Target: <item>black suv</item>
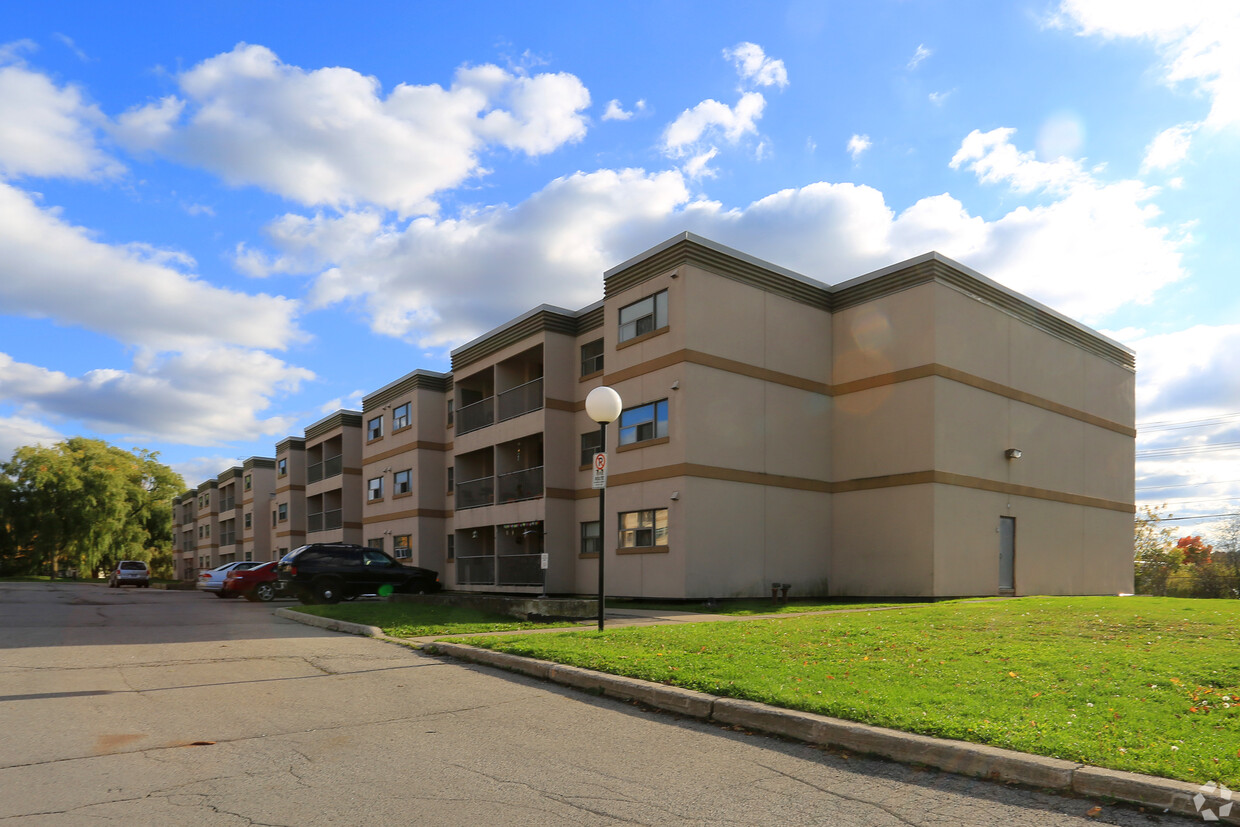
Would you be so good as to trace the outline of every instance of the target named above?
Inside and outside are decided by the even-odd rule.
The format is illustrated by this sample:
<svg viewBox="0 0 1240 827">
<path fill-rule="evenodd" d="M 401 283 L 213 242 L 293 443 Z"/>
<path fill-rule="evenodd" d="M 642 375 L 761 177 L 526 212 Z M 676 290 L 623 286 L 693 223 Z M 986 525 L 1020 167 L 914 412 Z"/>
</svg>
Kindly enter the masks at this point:
<svg viewBox="0 0 1240 827">
<path fill-rule="evenodd" d="M 325 603 L 330 604 L 365 594 L 387 595 L 396 592 L 420 594 L 438 592 L 441 587 L 436 571 L 404 565 L 380 550 L 346 543 L 306 544 L 287 553 L 278 564 L 278 578 L 286 592 L 295 595 L 304 604 Z"/>
</svg>

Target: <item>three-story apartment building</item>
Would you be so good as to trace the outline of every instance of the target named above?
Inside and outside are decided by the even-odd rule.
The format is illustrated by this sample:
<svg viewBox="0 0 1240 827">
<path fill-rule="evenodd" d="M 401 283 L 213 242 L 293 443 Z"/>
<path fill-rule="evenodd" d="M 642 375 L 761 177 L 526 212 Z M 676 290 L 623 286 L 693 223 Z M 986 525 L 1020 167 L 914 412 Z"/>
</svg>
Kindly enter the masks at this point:
<svg viewBox="0 0 1240 827">
<path fill-rule="evenodd" d="M 365 397 L 362 412 L 341 412 L 308 429 L 304 444 L 282 443 L 276 459 L 321 444 L 306 467 L 340 456 L 342 469 L 357 467 L 357 533 L 346 535 L 348 487 L 330 502 L 326 486 L 308 487 L 307 520 L 340 504 L 340 533 L 439 572 L 448 588 L 467 591 L 592 593 L 600 554 L 607 555 L 608 594 L 668 598 L 762 596 L 777 582 L 800 594 L 932 596 L 1131 592 L 1135 381 L 1131 350 L 934 252 L 832 287 L 686 232 L 604 273 L 603 300 L 576 312 L 543 305 L 453 351 L 450 375 L 416 370 Z M 619 392 L 624 410 L 608 431 L 607 513 L 600 527 L 591 463 L 600 430 L 583 409 L 588 391 L 605 384 Z M 297 485 L 277 472 L 277 503 Z M 286 516 L 288 540 L 272 546 L 293 547 L 297 521 Z M 350 427 L 358 434 L 356 455 L 346 445 Z"/>
</svg>

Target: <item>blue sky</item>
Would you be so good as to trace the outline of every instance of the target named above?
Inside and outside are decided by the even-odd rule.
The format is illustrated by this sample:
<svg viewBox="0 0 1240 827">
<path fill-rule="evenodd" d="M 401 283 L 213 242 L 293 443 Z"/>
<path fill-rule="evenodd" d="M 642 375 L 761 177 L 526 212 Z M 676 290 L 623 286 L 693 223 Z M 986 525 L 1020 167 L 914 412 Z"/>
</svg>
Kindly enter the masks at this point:
<svg viewBox="0 0 1240 827">
<path fill-rule="evenodd" d="M 1210 529 L 1210 515 L 1240 512 L 1240 296 L 1233 286 L 1240 253 L 1240 6 L 1222 2 L 881 2 L 697 3 L 567 4 L 358 3 L 10 4 L 0 22 L 0 450 L 82 434 L 155 449 L 193 484 L 250 455 L 271 456 L 275 442 L 415 368 L 447 370 L 451 348 L 543 302 L 578 309 L 600 298 L 602 271 L 685 229 L 827 282 L 838 282 L 934 248 L 1135 348 L 1138 361 L 1138 502 L 1169 503 L 1184 531 Z"/>
</svg>

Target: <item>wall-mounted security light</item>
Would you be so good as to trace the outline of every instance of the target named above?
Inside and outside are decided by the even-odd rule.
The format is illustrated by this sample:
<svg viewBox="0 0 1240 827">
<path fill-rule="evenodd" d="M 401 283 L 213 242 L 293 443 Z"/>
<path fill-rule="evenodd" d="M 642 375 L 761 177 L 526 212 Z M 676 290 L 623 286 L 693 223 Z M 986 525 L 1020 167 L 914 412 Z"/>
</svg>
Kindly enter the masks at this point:
<svg viewBox="0 0 1240 827">
<path fill-rule="evenodd" d="M 1010 460 L 1019 459 L 1022 455 L 1022 450 L 1015 448 L 1010 448 L 1005 451 L 1005 457 Z"/>
<path fill-rule="evenodd" d="M 678 501 L 680 498 L 680 491 L 673 491 L 670 497 L 671 501 Z"/>
</svg>

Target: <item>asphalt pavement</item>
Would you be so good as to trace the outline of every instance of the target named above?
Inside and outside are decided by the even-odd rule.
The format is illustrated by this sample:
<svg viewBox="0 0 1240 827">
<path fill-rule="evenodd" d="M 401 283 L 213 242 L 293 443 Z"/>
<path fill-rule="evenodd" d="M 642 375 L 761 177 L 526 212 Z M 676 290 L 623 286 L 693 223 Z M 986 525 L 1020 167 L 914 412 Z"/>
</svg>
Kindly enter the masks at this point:
<svg viewBox="0 0 1240 827">
<path fill-rule="evenodd" d="M 275 616 L 274 604 L 254 604 L 189 592 L 105 588 L 92 584 L 0 583 L 0 821 L 26 825 L 122 824 L 127 825 L 502 824 L 509 825 L 707 824 L 852 825 L 1185 825 L 1203 822 L 1125 806 L 857 756 L 580 691 L 511 672 L 437 657 L 378 640 L 319 629 Z"/>
</svg>

